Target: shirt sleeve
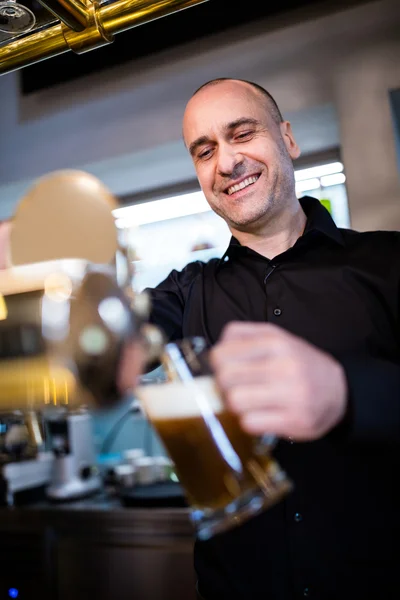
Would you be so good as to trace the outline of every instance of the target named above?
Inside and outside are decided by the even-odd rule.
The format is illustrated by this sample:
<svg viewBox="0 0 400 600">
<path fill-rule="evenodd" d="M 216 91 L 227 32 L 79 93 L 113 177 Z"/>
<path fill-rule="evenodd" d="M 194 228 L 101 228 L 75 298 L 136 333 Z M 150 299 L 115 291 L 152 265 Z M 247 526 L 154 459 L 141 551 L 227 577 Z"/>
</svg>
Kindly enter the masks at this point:
<svg viewBox="0 0 400 600">
<path fill-rule="evenodd" d="M 349 393 L 348 398 L 348 410 L 344 423 L 344 427 L 349 436 L 350 440 L 358 441 L 392 443 L 398 444 L 400 440 L 400 364 L 383 360 L 366 357 L 362 358 L 347 358 L 341 361 L 346 373 Z"/>
<path fill-rule="evenodd" d="M 348 386 L 348 412 L 345 419 L 346 428 L 352 440 L 400 444 L 400 438 L 400 234 L 391 232 L 389 239 L 391 243 L 384 256 L 391 257 L 392 266 L 388 276 L 388 294 L 393 292 L 392 305 L 394 310 L 393 319 L 393 324 L 396 328 L 398 344 L 398 358 L 387 359 L 369 356 L 349 356 L 339 358 L 345 370 Z"/>
<path fill-rule="evenodd" d="M 148 288 L 144 291 L 149 294 L 151 302 L 151 309 L 150 322 L 156 325 L 162 329 L 169 342 L 183 337 L 182 330 L 184 315 L 185 304 L 192 285 L 200 271 L 201 267 L 201 263 L 190 263 L 181 271 L 173 270 L 164 281 L 154 288 Z"/>
</svg>

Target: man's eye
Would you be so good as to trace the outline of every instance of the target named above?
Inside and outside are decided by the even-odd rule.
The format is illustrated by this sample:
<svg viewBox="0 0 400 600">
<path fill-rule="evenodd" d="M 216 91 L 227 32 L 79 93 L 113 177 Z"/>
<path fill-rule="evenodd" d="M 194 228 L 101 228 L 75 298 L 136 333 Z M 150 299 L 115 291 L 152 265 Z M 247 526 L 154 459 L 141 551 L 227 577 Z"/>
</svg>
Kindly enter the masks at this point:
<svg viewBox="0 0 400 600">
<path fill-rule="evenodd" d="M 244 140 L 248 139 L 252 136 L 254 132 L 252 130 L 248 130 L 248 131 L 241 132 L 236 134 L 235 139 L 240 140 Z"/>
<path fill-rule="evenodd" d="M 212 151 L 211 149 L 207 149 L 202 151 L 198 154 L 198 158 L 202 160 L 205 160 L 211 157 Z"/>
</svg>

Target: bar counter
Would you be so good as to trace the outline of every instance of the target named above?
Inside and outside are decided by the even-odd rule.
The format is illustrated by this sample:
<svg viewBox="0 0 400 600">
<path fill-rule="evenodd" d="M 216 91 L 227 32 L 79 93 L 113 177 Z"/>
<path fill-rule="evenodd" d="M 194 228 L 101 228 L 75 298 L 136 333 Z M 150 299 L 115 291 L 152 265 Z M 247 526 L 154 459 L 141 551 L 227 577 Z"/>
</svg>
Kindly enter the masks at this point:
<svg viewBox="0 0 400 600">
<path fill-rule="evenodd" d="M 71 503 L 55 504 L 43 502 L 27 507 L 0 508 L 0 598 L 16 597 L 20 600 L 34 599 L 57 600 L 196 600 L 195 575 L 193 567 L 193 530 L 188 517 L 188 510 L 183 508 L 148 509 L 123 507 L 118 498 L 110 498 L 102 493 L 92 498 Z"/>
</svg>

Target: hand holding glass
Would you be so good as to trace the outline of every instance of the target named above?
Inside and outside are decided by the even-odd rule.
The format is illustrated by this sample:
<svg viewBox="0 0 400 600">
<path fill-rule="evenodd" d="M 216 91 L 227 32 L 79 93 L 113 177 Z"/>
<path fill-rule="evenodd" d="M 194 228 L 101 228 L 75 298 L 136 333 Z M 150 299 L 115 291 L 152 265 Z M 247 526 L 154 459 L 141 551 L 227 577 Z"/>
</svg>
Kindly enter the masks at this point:
<svg viewBox="0 0 400 600">
<path fill-rule="evenodd" d="M 206 345 L 203 338 L 190 338 L 166 345 L 162 360 L 168 379 L 167 383 L 154 383 L 138 386 L 136 393 L 146 413 L 156 430 L 175 465 L 179 480 L 185 491 L 191 508 L 191 516 L 198 538 L 207 539 L 245 521 L 276 503 L 291 490 L 293 485 L 271 455 L 271 447 L 262 445 L 259 440 L 243 431 L 236 415 L 226 408 L 214 380 L 207 360 Z"/>
</svg>

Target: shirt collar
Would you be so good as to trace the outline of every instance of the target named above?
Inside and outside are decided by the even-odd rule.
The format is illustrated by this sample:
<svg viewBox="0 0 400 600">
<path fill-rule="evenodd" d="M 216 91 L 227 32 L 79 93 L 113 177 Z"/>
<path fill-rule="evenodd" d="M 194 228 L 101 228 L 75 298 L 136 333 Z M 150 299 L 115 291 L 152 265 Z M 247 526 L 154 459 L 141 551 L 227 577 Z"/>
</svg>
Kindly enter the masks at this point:
<svg viewBox="0 0 400 600">
<path fill-rule="evenodd" d="M 303 210 L 307 218 L 306 226 L 303 235 L 311 232 L 316 231 L 330 238 L 335 242 L 343 246 L 345 245 L 341 231 L 336 225 L 328 210 L 324 207 L 320 201 L 312 197 L 304 196 L 299 200 Z"/>
<path fill-rule="evenodd" d="M 316 232 L 328 237 L 336 243 L 344 246 L 344 241 L 340 230 L 336 225 L 327 209 L 322 205 L 320 201 L 312 197 L 305 196 L 299 199 L 300 204 L 307 218 L 305 230 L 302 237 L 313 232 Z M 221 263 L 229 257 L 230 257 L 242 247 L 236 238 L 232 236 L 228 247 L 221 259 Z"/>
</svg>

